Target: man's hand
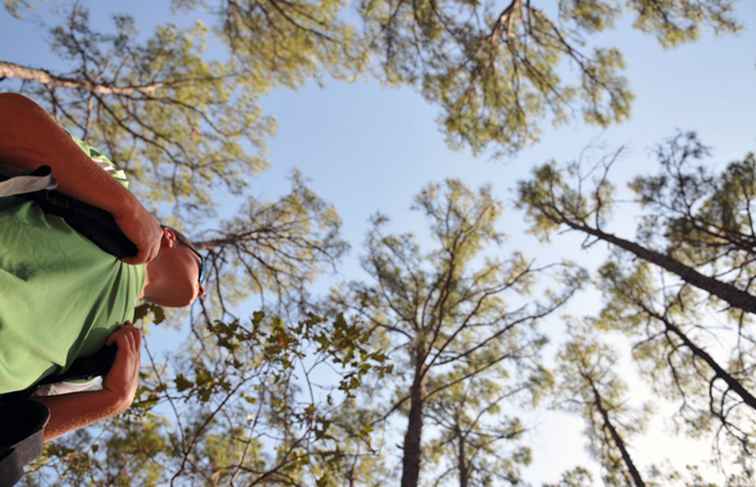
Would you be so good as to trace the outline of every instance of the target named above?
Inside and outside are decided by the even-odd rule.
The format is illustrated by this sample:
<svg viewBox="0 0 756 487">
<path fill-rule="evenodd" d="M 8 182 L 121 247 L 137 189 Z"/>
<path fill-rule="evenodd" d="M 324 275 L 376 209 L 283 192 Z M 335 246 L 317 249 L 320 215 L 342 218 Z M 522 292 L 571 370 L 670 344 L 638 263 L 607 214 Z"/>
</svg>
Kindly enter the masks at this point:
<svg viewBox="0 0 756 487">
<path fill-rule="evenodd" d="M 125 411 L 134 399 L 139 379 L 141 332 L 128 322 L 112 333 L 105 342 L 109 344 L 116 343 L 117 347 L 116 356 L 112 367 L 103 381 L 103 390 L 71 393 L 53 396 L 34 397 L 50 409 L 50 420 L 43 433 L 44 442 L 48 442 L 70 431 L 85 427 L 103 419 L 115 416 Z"/>
<path fill-rule="evenodd" d="M 141 332 L 129 321 L 114 331 L 107 339 L 105 343 L 109 345 L 114 343 L 118 346 L 114 362 L 103 382 L 103 390 L 108 391 L 116 398 L 122 409 L 126 409 L 133 401 L 138 384 L 140 365 Z"/>
<path fill-rule="evenodd" d="M 115 221 L 128 239 L 137 247 L 138 251 L 137 256 L 125 258 L 122 260 L 130 265 L 148 263 L 156 258 L 160 250 L 161 242 L 163 231 L 158 221 L 138 203 L 133 210 L 127 211 L 114 215 Z"/>
</svg>

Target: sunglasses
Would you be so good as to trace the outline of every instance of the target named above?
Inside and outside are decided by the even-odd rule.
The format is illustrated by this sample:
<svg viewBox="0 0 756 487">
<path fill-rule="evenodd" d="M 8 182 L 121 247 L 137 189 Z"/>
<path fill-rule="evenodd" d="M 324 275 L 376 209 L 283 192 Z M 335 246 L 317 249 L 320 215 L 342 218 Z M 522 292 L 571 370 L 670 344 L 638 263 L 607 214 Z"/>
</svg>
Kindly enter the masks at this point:
<svg viewBox="0 0 756 487">
<path fill-rule="evenodd" d="M 207 275 L 205 270 L 206 264 L 206 259 L 200 254 L 198 250 L 193 247 L 192 245 L 184 243 L 179 240 L 180 242 L 185 244 L 194 254 L 198 256 L 199 260 L 199 265 L 198 280 L 200 284 L 204 285 Z"/>
<path fill-rule="evenodd" d="M 200 252 L 193 245 L 193 244 L 186 239 L 179 233 L 171 227 L 163 226 L 161 228 L 166 228 L 173 231 L 177 241 L 181 244 L 189 248 L 199 259 L 199 267 L 198 280 L 200 284 L 204 284 L 207 274 L 205 267 L 206 267 L 206 260 Z"/>
</svg>

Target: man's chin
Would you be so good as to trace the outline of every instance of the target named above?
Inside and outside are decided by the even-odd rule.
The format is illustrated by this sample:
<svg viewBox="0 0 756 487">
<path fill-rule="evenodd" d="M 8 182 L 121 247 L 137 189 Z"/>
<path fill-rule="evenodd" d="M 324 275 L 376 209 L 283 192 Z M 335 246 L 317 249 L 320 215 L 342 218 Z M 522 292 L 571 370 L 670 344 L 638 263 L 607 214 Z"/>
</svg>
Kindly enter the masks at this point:
<svg viewBox="0 0 756 487">
<path fill-rule="evenodd" d="M 147 299 L 146 300 L 152 303 L 163 307 L 178 308 L 189 306 L 193 303 L 195 299 L 195 295 L 190 295 L 188 296 L 164 296 L 159 298 L 155 298 Z"/>
</svg>

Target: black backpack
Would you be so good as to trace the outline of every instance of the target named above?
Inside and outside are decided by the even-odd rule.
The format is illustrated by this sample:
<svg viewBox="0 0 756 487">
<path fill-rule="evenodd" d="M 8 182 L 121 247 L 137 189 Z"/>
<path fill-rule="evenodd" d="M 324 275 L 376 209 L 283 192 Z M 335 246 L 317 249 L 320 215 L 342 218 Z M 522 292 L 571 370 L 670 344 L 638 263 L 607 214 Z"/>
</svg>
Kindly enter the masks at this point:
<svg viewBox="0 0 756 487">
<path fill-rule="evenodd" d="M 97 376 L 105 376 L 111 368 L 117 349 L 116 344 L 104 347 L 92 356 L 77 358 L 66 372 L 48 376 L 24 390 L 0 395 L 0 483 L 0 487 L 13 486 L 23 475 L 23 466 L 38 456 L 42 450 L 43 431 L 49 421 L 50 413 L 46 406 L 32 397 L 33 392 L 42 385 Z M 106 252 L 120 258 L 134 256 L 137 252 L 136 246 L 121 232 L 114 219 L 108 212 L 69 197 L 57 191 L 46 189 L 15 195 L 16 197 L 34 201 L 46 213 L 60 216 L 75 230 L 86 237 Z M 49 166 L 42 166 L 24 176 L 49 177 L 53 174 Z M 11 177 L 0 175 L 0 181 L 7 181 Z"/>
</svg>

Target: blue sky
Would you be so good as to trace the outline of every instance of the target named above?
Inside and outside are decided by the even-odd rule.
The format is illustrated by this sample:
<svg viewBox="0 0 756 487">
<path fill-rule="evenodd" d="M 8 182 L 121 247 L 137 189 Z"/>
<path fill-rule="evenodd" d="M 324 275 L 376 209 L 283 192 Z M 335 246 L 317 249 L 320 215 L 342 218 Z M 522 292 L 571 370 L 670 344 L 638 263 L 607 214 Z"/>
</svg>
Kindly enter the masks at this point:
<svg viewBox="0 0 756 487">
<path fill-rule="evenodd" d="M 343 220 L 343 235 L 353 247 L 337 274 L 321 279 L 314 292 L 324 292 L 333 282 L 363 277 L 357 262 L 370 215 L 379 210 L 391 218 L 390 230 L 425 232 L 420 216 L 408 211 L 414 196 L 426 183 L 453 176 L 473 187 L 492 182 L 495 194 L 508 206 L 500 228 L 511 236 L 503 251 L 520 249 L 544 264 L 566 257 L 592 268 L 602 260 L 604 249 L 596 247 L 590 253 L 580 252 L 576 236 L 557 237 L 552 245 L 542 245 L 526 234 L 522 216 L 511 207 L 514 183 L 527 176 L 534 165 L 553 158 L 564 161 L 575 158 L 586 145 L 599 140 L 609 150 L 625 144 L 629 152 L 613 171 L 617 181 L 656 169 L 648 151 L 678 130 L 695 130 L 714 151 L 713 163 L 722 164 L 755 149 L 754 115 L 756 111 L 756 3 L 740 1 L 738 16 L 745 25 L 741 34 L 717 37 L 707 32 L 699 42 L 668 50 L 661 49 L 653 38 L 623 26 L 601 36 L 600 42 L 622 48 L 627 64 L 626 74 L 636 97 L 629 122 L 603 130 L 584 125 L 579 119 L 558 128 L 544 127 L 541 142 L 508 159 L 492 160 L 488 156 L 474 157 L 468 150 L 450 151 L 435 120 L 440 110 L 426 102 L 411 88 L 387 88 L 372 80 L 353 83 L 326 81 L 324 88 L 310 82 L 297 91 L 277 89 L 261 100 L 265 113 L 277 118 L 278 132 L 269 142 L 270 170 L 252 180 L 251 193 L 263 200 L 276 198 L 288 189 L 287 176 L 296 167 L 308 178 L 313 189 L 337 208 Z M 534 481 L 556 480 L 560 472 L 578 463 L 587 463 L 580 423 L 576 418 L 543 410 L 529 417 L 535 454 L 527 478 Z M 61 67 L 46 48 L 46 33 L 37 26 L 19 22 L 0 12 L 0 59 L 42 67 Z M 678 466 L 708 453 L 708 443 L 697 444 L 673 438 L 664 420 L 652 426 L 650 434 L 636 448 L 640 464 L 648 464 L 658 452 L 677 452 L 673 459 Z M 160 16 L 153 2 L 131 2 L 91 3 L 95 18 L 102 22 L 108 11 L 133 13 L 145 34 Z M 573 314 L 598 312 L 601 303 L 595 293 L 586 292 L 573 301 L 569 311 Z M 635 225 L 631 209 L 617 208 L 612 230 L 631 236 Z M 557 343 L 561 338 L 562 323 L 555 318 L 543 326 Z M 175 341 L 156 333 L 153 350 L 168 350 Z M 633 381 L 634 402 L 645 398 L 646 387 Z M 225 211 L 234 211 L 230 203 Z"/>
</svg>

